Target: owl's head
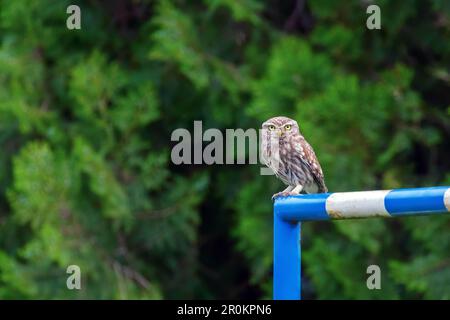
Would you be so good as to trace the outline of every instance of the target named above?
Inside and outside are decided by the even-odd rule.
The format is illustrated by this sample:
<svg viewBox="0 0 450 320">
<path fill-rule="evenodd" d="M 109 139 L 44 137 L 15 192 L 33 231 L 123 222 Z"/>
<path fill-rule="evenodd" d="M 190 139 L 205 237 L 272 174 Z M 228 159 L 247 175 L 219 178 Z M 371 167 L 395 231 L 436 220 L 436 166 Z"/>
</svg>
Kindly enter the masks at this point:
<svg viewBox="0 0 450 320">
<path fill-rule="evenodd" d="M 262 124 L 263 133 L 265 136 L 269 135 L 270 137 L 277 138 L 282 138 L 286 136 L 299 133 L 299 127 L 296 121 L 287 117 L 281 116 L 277 116 L 279 117 L 274 117 L 269 119 Z"/>
</svg>

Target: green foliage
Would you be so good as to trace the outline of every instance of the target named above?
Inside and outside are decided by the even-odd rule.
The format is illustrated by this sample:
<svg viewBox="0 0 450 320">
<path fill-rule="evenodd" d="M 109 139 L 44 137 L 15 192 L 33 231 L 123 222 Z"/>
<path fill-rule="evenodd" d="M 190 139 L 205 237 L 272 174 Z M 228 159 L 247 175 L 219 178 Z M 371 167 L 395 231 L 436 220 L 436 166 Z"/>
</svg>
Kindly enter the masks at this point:
<svg viewBox="0 0 450 320">
<path fill-rule="evenodd" d="M 206 1 L 211 9 L 215 10 L 219 7 L 224 7 L 230 10 L 231 13 L 234 20 L 240 22 L 249 22 L 255 24 L 261 23 L 261 19 L 260 16 L 263 6 L 261 2 L 253 0 L 236 1 L 228 0 L 214 0 L 210 1 Z"/>
<path fill-rule="evenodd" d="M 155 44 L 151 51 L 149 58 L 176 63 L 181 72 L 191 80 L 195 84 L 197 88 L 204 88 L 208 82 L 208 72 L 203 51 L 201 47 L 197 32 L 194 27 L 194 23 L 189 16 L 185 14 L 174 6 L 170 1 L 162 1 L 158 4 L 157 11 L 157 15 L 153 20 L 156 26 L 156 30 L 152 35 L 152 39 Z"/>
<path fill-rule="evenodd" d="M 372 32 L 365 27 L 365 5 L 360 1 L 306 1 L 305 10 L 293 15 L 295 3 L 270 1 L 131 1 L 106 2 L 76 1 L 82 11 L 82 29 L 70 31 L 65 26 L 67 1 L 0 1 L 0 202 L 0 299 L 73 298 L 130 299 L 187 298 L 270 298 L 272 282 L 272 204 L 269 197 L 282 186 L 273 176 L 260 176 L 258 165 L 213 166 L 173 165 L 170 159 L 172 131 L 177 128 L 192 130 L 193 120 L 203 120 L 203 128 L 258 128 L 269 116 L 284 115 L 297 119 L 303 134 L 313 146 L 321 162 L 330 192 L 450 184 L 449 158 L 450 8 L 448 1 L 419 0 L 404 2 L 376 1 L 381 8 L 382 30 Z M 304 298 L 355 299 L 449 298 L 449 218 L 445 217 L 401 218 L 302 224 Z M 82 291 L 66 289 L 66 268 L 73 263 L 80 266 L 82 273 Z M 378 264 L 382 271 L 382 290 L 368 290 L 366 269 L 369 264 Z M 314 25 L 301 25 L 313 16 Z"/>
</svg>

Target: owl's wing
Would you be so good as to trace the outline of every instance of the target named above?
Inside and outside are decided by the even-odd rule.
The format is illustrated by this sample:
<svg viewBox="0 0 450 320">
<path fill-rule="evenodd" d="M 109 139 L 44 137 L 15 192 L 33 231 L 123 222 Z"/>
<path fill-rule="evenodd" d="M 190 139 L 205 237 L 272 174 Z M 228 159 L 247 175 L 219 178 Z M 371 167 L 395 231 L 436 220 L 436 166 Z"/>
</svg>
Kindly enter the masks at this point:
<svg viewBox="0 0 450 320">
<path fill-rule="evenodd" d="M 319 162 L 316 156 L 314 151 L 308 142 L 304 139 L 299 137 L 294 144 L 294 147 L 297 153 L 300 160 L 307 167 L 311 173 L 318 187 L 320 193 L 324 193 L 329 192 L 325 184 L 323 172 Z"/>
</svg>

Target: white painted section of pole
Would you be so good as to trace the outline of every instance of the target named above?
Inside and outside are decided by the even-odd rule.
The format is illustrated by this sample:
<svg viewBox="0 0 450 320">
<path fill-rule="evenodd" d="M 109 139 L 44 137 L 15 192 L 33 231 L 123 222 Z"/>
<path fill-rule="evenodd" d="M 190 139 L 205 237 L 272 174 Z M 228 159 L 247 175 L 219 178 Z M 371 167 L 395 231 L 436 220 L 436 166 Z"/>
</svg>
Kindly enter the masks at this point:
<svg viewBox="0 0 450 320">
<path fill-rule="evenodd" d="M 377 191 L 364 191 L 356 192 L 334 193 L 329 196 L 326 200 L 326 211 L 331 218 L 361 218 L 377 216 L 390 217 L 390 216 L 385 207 L 384 201 L 386 195 L 392 190 L 381 190 Z"/>
</svg>

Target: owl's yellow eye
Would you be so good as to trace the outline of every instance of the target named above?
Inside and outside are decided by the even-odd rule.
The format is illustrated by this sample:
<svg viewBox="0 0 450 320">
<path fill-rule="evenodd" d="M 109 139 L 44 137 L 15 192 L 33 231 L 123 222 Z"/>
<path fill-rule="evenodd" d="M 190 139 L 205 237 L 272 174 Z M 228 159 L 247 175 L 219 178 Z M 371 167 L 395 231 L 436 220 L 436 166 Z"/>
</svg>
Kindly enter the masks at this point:
<svg viewBox="0 0 450 320">
<path fill-rule="evenodd" d="M 268 129 L 271 131 L 275 130 L 275 126 L 274 125 L 270 125 L 269 124 Z"/>
<path fill-rule="evenodd" d="M 288 124 L 289 125 L 285 125 L 284 129 L 285 127 L 285 130 L 289 130 L 293 127 L 292 126 Z"/>
</svg>

